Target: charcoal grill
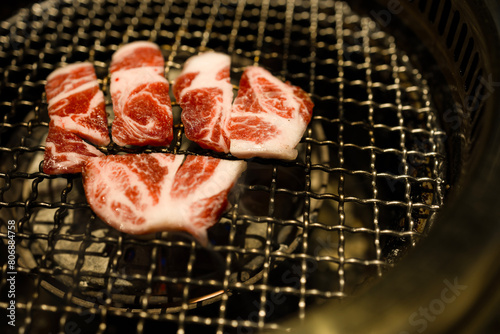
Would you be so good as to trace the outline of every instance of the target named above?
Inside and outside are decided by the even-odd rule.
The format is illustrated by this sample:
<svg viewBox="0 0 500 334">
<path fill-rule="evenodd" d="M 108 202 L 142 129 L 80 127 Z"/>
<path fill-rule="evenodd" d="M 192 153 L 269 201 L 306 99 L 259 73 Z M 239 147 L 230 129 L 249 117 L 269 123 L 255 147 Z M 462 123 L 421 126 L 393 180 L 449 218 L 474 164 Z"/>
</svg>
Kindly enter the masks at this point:
<svg viewBox="0 0 500 334">
<path fill-rule="evenodd" d="M 103 333 L 126 332 L 228 333 L 279 332 L 292 328 L 331 333 L 404 333 L 422 329 L 408 320 L 415 311 L 439 298 L 445 282 L 459 282 L 468 289 L 425 325 L 437 332 L 466 327 L 456 319 L 481 319 L 478 305 L 493 305 L 497 298 L 480 299 L 490 292 L 500 267 L 491 265 L 499 247 L 493 243 L 498 235 L 496 200 L 493 191 L 499 180 L 495 172 L 498 138 L 493 129 L 497 126 L 500 77 L 497 63 L 500 42 L 492 14 L 499 8 L 493 2 L 440 0 L 392 1 L 368 4 L 356 1 L 208 1 L 112 0 L 90 1 L 49 0 L 25 9 L 0 25 L 0 148 L 0 234 L 3 244 L 0 289 L 1 326 L 18 333 Z M 166 75 L 172 85 L 188 57 L 212 49 L 232 56 L 231 77 L 235 90 L 244 67 L 255 63 L 309 92 L 315 104 L 313 119 L 301 142 L 296 162 L 253 159 L 230 196 L 231 207 L 209 232 L 210 246 L 205 248 L 184 233 L 161 233 L 139 237 L 118 233 L 98 219 L 86 203 L 79 175 L 48 176 L 42 172 L 44 141 L 49 126 L 44 86 L 47 75 L 56 68 L 78 61 L 92 61 L 106 98 L 107 112 L 112 114 L 108 69 L 112 54 L 120 45 L 137 40 L 151 40 L 159 45 L 166 59 Z M 98 148 L 107 154 L 162 152 L 230 157 L 205 150 L 186 140 L 180 120 L 180 109 L 173 98 L 175 138 L 170 147 L 122 148 L 113 144 Z M 13 274 L 16 279 L 16 328 L 7 326 L 9 280 Z M 9 268 L 8 247 L 10 222 L 16 226 L 16 264 Z M 285 321 L 287 317 L 298 319 L 298 323 Z"/>
</svg>

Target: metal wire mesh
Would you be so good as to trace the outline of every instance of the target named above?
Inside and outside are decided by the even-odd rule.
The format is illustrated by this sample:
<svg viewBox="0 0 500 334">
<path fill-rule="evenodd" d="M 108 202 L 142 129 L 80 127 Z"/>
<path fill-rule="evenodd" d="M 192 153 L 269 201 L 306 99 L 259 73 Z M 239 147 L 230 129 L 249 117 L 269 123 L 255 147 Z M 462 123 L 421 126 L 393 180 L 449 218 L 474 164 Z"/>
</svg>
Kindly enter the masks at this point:
<svg viewBox="0 0 500 334">
<path fill-rule="evenodd" d="M 279 318 L 297 311 L 304 318 L 308 306 L 326 299 L 344 299 L 367 281 L 382 275 L 425 234 L 443 203 L 444 163 L 443 133 L 438 126 L 427 81 L 389 34 L 381 30 L 370 18 L 357 15 L 342 1 L 164 1 L 147 0 L 65 1 L 41 3 L 0 26 L 0 130 L 1 134 L 0 207 L 2 226 L 0 236 L 6 245 L 8 239 L 7 222 L 14 219 L 17 229 L 17 332 L 105 332 L 134 329 L 138 333 L 158 329 L 185 332 L 248 333 L 258 329 L 280 329 Z M 210 49 L 232 55 L 231 77 L 235 86 L 244 67 L 256 63 L 309 92 L 315 104 L 314 117 L 300 145 L 299 158 L 294 162 L 254 159 L 231 197 L 232 206 L 219 223 L 210 231 L 211 247 L 206 250 L 184 234 L 166 233 L 138 238 L 116 232 L 95 217 L 84 199 L 80 175 L 48 176 L 41 169 L 48 119 L 44 88 L 48 73 L 65 64 L 88 60 L 93 62 L 110 109 L 108 66 L 113 52 L 124 43 L 136 40 L 150 40 L 160 45 L 166 60 L 166 75 L 172 84 L 188 56 Z M 150 151 L 217 155 L 194 146 L 183 136 L 179 106 L 173 102 L 176 136 L 171 147 L 143 149 Z M 0 309 L 6 310 L 7 264 L 2 265 Z M 109 154 L 138 151 L 112 145 L 99 148 Z"/>
</svg>

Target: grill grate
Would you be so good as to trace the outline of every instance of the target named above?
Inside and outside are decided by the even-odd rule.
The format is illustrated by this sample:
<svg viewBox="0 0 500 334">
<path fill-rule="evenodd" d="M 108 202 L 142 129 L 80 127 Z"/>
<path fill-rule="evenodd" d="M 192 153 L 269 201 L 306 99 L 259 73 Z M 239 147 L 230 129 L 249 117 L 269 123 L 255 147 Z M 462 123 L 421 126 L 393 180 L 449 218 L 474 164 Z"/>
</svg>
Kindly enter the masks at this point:
<svg viewBox="0 0 500 334">
<path fill-rule="evenodd" d="M 410 58 L 398 47 L 394 37 L 381 30 L 370 18 L 358 15 L 342 1 L 179 1 L 140 0 L 78 1 L 63 0 L 40 3 L 0 26 L 0 131 L 1 135 L 0 204 L 3 243 L 8 244 L 7 221 L 17 222 L 17 326 L 19 333 L 92 331 L 99 333 L 135 327 L 138 334 L 159 328 L 180 333 L 197 331 L 227 333 L 280 328 L 279 318 L 296 311 L 304 318 L 308 306 L 329 299 L 341 300 L 353 294 L 364 282 L 382 275 L 425 234 L 442 205 L 445 169 L 444 132 L 439 129 L 427 82 Z M 122 44 L 136 40 L 150 40 L 160 45 L 165 56 L 168 80 L 173 83 L 187 57 L 208 49 L 229 53 L 234 61 L 231 76 L 235 86 L 245 66 L 258 64 L 309 92 L 316 104 L 313 120 L 300 145 L 299 158 L 294 162 L 253 160 L 231 197 L 232 207 L 209 233 L 213 246 L 208 251 L 183 234 L 167 233 L 135 238 L 110 229 L 92 213 L 83 195 L 80 176 L 49 176 L 40 172 L 48 121 L 44 90 L 45 78 L 53 69 L 71 62 L 92 60 L 110 111 L 108 68 L 112 53 Z M 143 151 L 220 155 L 199 149 L 185 138 L 180 120 L 180 107 L 173 103 L 177 136 L 169 148 L 147 148 Z M 0 309 L 7 309 L 7 263 L 2 264 Z M 99 148 L 108 153 L 139 152 L 112 145 Z"/>
</svg>

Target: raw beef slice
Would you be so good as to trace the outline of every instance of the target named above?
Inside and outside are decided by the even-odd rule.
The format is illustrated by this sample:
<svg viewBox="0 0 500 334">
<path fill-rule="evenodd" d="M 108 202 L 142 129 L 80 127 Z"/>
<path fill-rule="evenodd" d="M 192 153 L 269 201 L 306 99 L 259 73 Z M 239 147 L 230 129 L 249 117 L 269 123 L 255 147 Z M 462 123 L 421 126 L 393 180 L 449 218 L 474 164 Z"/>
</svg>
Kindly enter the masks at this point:
<svg viewBox="0 0 500 334">
<path fill-rule="evenodd" d="M 301 139 L 306 128 L 311 119 L 313 104 L 308 95 L 300 88 L 280 80 L 261 67 L 251 66 L 245 70 L 240 81 L 239 91 L 233 105 L 228 133 L 230 138 L 230 153 L 240 158 L 262 157 L 292 160 L 296 158 L 298 152 L 295 148 Z"/>
<path fill-rule="evenodd" d="M 86 161 L 90 157 L 95 157 L 104 156 L 104 154 L 91 145 L 87 143 L 78 136 L 55 126 L 51 122 L 46 140 L 43 169 L 44 173 L 53 175 L 58 174 L 80 173 Z"/>
<path fill-rule="evenodd" d="M 172 108 L 169 93 L 169 85 L 164 75 L 164 60 L 158 45 L 148 42 L 141 41 L 127 44 L 113 54 L 110 70 L 111 75 L 110 90 L 115 118 L 112 127 L 112 136 L 115 143 L 121 146 L 131 145 L 140 146 L 150 145 L 155 146 L 164 146 L 170 144 L 173 138 L 173 123 Z"/>
<path fill-rule="evenodd" d="M 143 234 L 161 231 L 183 230 L 189 232 L 205 245 L 207 241 L 206 230 L 217 222 L 227 206 L 227 195 L 239 176 L 246 167 L 246 162 L 224 160 L 201 156 L 190 156 L 156 153 L 150 154 L 134 154 L 109 156 L 89 159 L 84 167 L 83 178 L 85 193 L 90 206 L 101 219 L 118 230 L 132 234 Z"/>
<path fill-rule="evenodd" d="M 103 155 L 95 148 L 84 140 L 96 145 L 107 145 L 110 141 L 107 124 L 107 116 L 105 112 L 104 96 L 99 86 L 92 63 L 85 62 L 70 65 L 56 70 L 47 77 L 47 83 L 45 88 L 48 104 L 48 113 L 50 118 L 49 133 L 46 142 L 46 147 L 44 161 L 44 172 L 48 174 L 75 173 L 81 172 L 82 165 L 87 157 Z"/>
<path fill-rule="evenodd" d="M 263 68 L 256 66 L 250 66 L 243 72 L 237 97 L 233 103 L 232 87 L 229 75 L 230 57 L 221 53 L 209 52 L 194 56 L 188 59 L 174 85 L 174 95 L 182 110 L 181 118 L 187 138 L 199 144 L 201 147 L 231 154 L 240 158 L 264 157 L 291 160 L 296 158 L 298 152 L 295 148 L 300 141 L 311 119 L 313 104 L 307 93 L 300 88 L 280 80 Z"/>
<path fill-rule="evenodd" d="M 231 105 L 233 97 L 232 86 L 229 78 L 230 58 L 226 55 L 214 52 L 209 52 L 192 57 L 186 62 L 180 75 L 175 82 L 173 89 L 175 98 L 182 108 L 181 118 L 187 138 L 197 143 L 202 147 L 225 153 L 229 152 L 229 141 L 227 130 L 231 109 Z"/>
</svg>

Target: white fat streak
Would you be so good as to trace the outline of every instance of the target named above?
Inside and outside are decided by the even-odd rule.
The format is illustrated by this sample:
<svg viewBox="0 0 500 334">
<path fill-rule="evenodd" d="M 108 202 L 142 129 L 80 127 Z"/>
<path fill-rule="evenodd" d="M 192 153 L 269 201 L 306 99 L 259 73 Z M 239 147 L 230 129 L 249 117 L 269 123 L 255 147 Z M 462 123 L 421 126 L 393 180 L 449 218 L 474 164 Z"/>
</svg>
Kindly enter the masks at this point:
<svg viewBox="0 0 500 334">
<path fill-rule="evenodd" d="M 190 193 L 187 202 L 195 203 L 198 201 L 211 197 L 232 186 L 236 181 L 239 176 L 246 168 L 246 161 L 239 161 L 221 160 L 210 177 L 210 178 L 200 185 L 196 192 Z M 178 201 L 182 203 L 187 201 Z"/>
<path fill-rule="evenodd" d="M 160 82 L 169 84 L 166 78 L 162 75 L 163 71 L 163 67 L 151 66 L 147 66 L 145 67 L 121 70 L 115 72 L 111 74 L 110 92 L 112 96 L 118 92 L 121 94 L 121 102 L 123 103 L 127 101 L 130 94 L 135 88 L 143 84 Z"/>
<path fill-rule="evenodd" d="M 183 69 L 181 75 L 185 73 L 202 72 L 212 73 L 216 73 L 222 69 L 230 66 L 230 57 L 226 54 L 215 52 L 206 52 L 190 57 L 186 62 Z"/>
<path fill-rule="evenodd" d="M 289 119 L 283 118 L 276 115 L 267 115 L 258 115 L 263 121 L 271 123 L 279 130 L 279 135 L 276 136 L 259 144 L 252 140 L 243 140 L 231 139 L 230 151 L 232 155 L 243 159 L 255 157 L 257 156 L 267 158 L 272 158 L 288 160 L 292 160 L 296 158 L 298 152 L 295 148 L 301 139 L 306 126 L 303 120 L 295 118 Z"/>
<path fill-rule="evenodd" d="M 215 87 L 223 89 L 223 99 L 225 103 L 229 100 L 229 108 L 232 101 L 232 86 L 229 82 L 222 80 L 216 80 L 216 75 L 222 70 L 230 66 L 230 57 L 222 53 L 209 52 L 190 57 L 185 64 L 181 75 L 191 73 L 199 73 L 191 83 L 191 85 L 179 93 L 181 98 L 187 92 L 194 89 Z"/>
<path fill-rule="evenodd" d="M 90 88 L 92 88 L 98 86 L 98 84 L 97 80 L 87 81 L 86 83 L 75 88 L 70 90 L 64 91 L 60 93 L 48 101 L 48 108 L 51 108 L 53 105 L 61 100 L 68 98 L 70 96 L 77 94 Z"/>
<path fill-rule="evenodd" d="M 136 41 L 127 44 L 121 47 L 115 52 L 114 53 L 112 57 L 112 62 L 119 62 L 124 58 L 129 55 L 129 54 L 134 53 L 137 48 L 147 47 L 152 48 L 157 50 L 161 50 L 157 44 L 147 41 Z"/>
<path fill-rule="evenodd" d="M 57 69 L 50 73 L 47 77 L 47 81 L 49 81 L 55 77 L 60 75 L 65 74 L 72 72 L 76 69 L 83 67 L 93 67 L 92 63 L 88 62 L 82 62 L 78 63 L 73 63 Z"/>
<path fill-rule="evenodd" d="M 296 97 L 294 93 L 293 87 L 283 82 L 268 71 L 260 67 L 256 66 L 253 66 L 246 69 L 246 71 L 249 77 L 249 82 L 251 86 L 259 88 L 259 86 L 253 82 L 260 77 L 263 77 L 270 82 L 275 85 L 280 89 L 282 93 L 286 95 L 286 106 L 295 110 L 294 118 L 300 116 L 298 112 L 300 107 L 300 104 Z"/>
<path fill-rule="evenodd" d="M 105 100 L 103 92 L 100 90 L 99 89 L 95 95 L 94 95 L 89 104 L 89 110 L 93 110 L 100 106 L 101 105 L 105 105 Z"/>
<path fill-rule="evenodd" d="M 68 160 L 64 161 L 58 162 L 57 161 L 56 168 L 62 169 L 71 168 L 74 166 L 79 164 L 89 158 L 88 157 L 75 152 L 58 151 L 58 147 L 55 143 L 51 142 L 46 142 L 45 148 L 46 152 L 45 154 L 49 154 L 49 159 L 53 159 L 58 156 L 63 156 Z M 101 156 L 104 154 L 98 150 L 94 147 L 85 143 L 84 143 L 86 147 L 89 152 L 97 156 Z"/>
<path fill-rule="evenodd" d="M 47 146 L 53 151 L 51 152 L 55 155 L 63 155 L 73 157 L 78 157 L 76 156 L 82 157 L 82 155 L 78 153 L 72 152 L 60 151 L 58 150 L 58 146 L 53 143 L 54 142 L 48 141 L 50 142 L 46 142 L 46 148 Z M 93 146 L 89 144 L 82 140 L 78 143 L 81 143 L 85 145 L 87 151 L 98 156 L 100 156 L 104 155 L 103 153 Z M 87 156 L 85 156 L 86 160 Z"/>
<path fill-rule="evenodd" d="M 297 151 L 295 148 L 300 141 L 307 125 L 303 120 L 299 112 L 301 105 L 294 94 L 293 88 L 283 82 L 261 67 L 254 66 L 248 68 L 246 71 L 249 78 L 249 82 L 252 87 L 259 88 L 254 82 L 258 77 L 264 77 L 269 81 L 279 87 L 286 97 L 286 103 L 288 107 L 293 108 L 294 112 L 292 118 L 283 118 L 276 114 L 274 110 L 268 110 L 259 114 L 246 112 L 238 106 L 233 107 L 232 117 L 238 116 L 259 117 L 264 121 L 272 124 L 281 132 L 276 136 L 268 140 L 261 144 L 257 144 L 252 140 L 241 140 L 231 139 L 230 150 L 231 154 L 239 158 L 249 158 L 257 156 L 268 158 L 275 158 L 289 160 L 295 159 L 297 155 Z"/>
</svg>

